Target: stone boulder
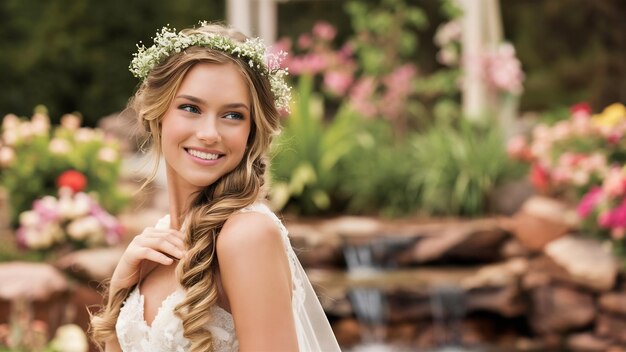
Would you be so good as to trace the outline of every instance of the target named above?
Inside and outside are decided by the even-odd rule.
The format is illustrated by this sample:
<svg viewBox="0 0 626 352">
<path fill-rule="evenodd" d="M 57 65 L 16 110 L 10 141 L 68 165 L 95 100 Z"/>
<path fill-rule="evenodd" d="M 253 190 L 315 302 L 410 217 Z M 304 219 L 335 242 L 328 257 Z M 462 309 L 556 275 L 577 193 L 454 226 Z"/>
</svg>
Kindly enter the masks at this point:
<svg viewBox="0 0 626 352">
<path fill-rule="evenodd" d="M 592 352 L 603 352 L 608 351 L 611 345 L 611 341 L 605 338 L 599 337 L 587 332 L 588 333 L 582 333 L 570 335 L 567 339 L 566 344 L 567 348 L 571 351 Z"/>
<path fill-rule="evenodd" d="M 88 282 L 92 281 L 101 282 L 106 279 L 110 278 L 125 249 L 124 247 L 112 247 L 108 248 L 86 249 L 72 252 L 60 258 L 55 264 L 55 266 L 73 276 L 83 281 Z"/>
<path fill-rule="evenodd" d="M 399 253 L 397 257 L 398 265 L 420 264 L 448 259 L 483 261 L 490 261 L 499 259 L 500 248 L 509 236 L 503 228 L 499 219 L 481 219 L 458 222 L 453 222 L 430 225 L 424 225 L 416 235 L 418 239 L 412 246 Z"/>
<path fill-rule="evenodd" d="M 602 310 L 606 312 L 616 314 L 620 314 L 626 316 L 626 292 L 612 292 L 601 295 L 599 299 L 599 305 Z"/>
<path fill-rule="evenodd" d="M 67 281 L 63 274 L 49 264 L 40 263 L 18 262 L 0 263 L 0 300 L 12 301 L 21 299 L 29 301 L 44 301 L 56 294 L 63 294 L 69 292 L 69 286 Z"/>
<path fill-rule="evenodd" d="M 553 241 L 546 246 L 544 251 L 547 257 L 564 269 L 574 282 L 584 287 L 600 292 L 607 291 L 614 287 L 618 272 L 618 266 L 615 259 L 609 250 L 596 241 L 573 236 L 567 236 Z"/>
<path fill-rule="evenodd" d="M 626 316 L 602 313 L 597 318 L 595 331 L 596 335 L 612 339 L 622 344 L 626 344 Z"/>
<path fill-rule="evenodd" d="M 513 218 L 509 225 L 511 231 L 524 246 L 533 251 L 541 251 L 548 243 L 565 235 L 578 224 L 577 216 L 573 210 L 565 204 L 554 199 L 540 196 L 534 196 L 527 200 Z"/>
<path fill-rule="evenodd" d="M 534 331 L 543 334 L 563 333 L 584 327 L 590 325 L 596 316 L 596 309 L 594 299 L 592 294 L 568 286 L 560 285 L 551 285 L 549 286 L 542 286 L 531 290 L 532 311 L 530 314 L 530 322 Z"/>
</svg>

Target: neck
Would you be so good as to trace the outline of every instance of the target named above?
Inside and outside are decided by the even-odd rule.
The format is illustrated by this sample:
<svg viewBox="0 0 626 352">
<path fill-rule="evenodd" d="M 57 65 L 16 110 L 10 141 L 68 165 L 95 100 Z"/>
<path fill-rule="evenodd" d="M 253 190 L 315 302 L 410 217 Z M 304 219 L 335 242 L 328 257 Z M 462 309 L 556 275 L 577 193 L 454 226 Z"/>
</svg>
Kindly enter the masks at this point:
<svg viewBox="0 0 626 352">
<path fill-rule="evenodd" d="M 167 164 L 166 166 L 167 183 L 168 193 L 169 209 L 170 219 L 170 227 L 174 229 L 180 230 L 184 218 L 191 206 L 193 200 L 200 190 L 199 188 L 188 184 L 181 180 Z"/>
</svg>

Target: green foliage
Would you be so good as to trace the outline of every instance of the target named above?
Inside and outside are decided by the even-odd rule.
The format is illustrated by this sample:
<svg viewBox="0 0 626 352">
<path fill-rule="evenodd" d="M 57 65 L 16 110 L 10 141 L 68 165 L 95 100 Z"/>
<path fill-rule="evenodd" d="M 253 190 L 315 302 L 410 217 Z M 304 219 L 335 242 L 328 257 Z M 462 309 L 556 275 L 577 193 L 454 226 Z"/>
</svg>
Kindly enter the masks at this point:
<svg viewBox="0 0 626 352">
<path fill-rule="evenodd" d="M 428 24 L 428 19 L 423 11 L 417 7 L 407 5 L 405 1 L 395 0 L 384 0 L 374 8 L 363 2 L 351 1 L 346 6 L 346 10 L 350 16 L 356 39 L 351 42 L 355 47 L 359 61 L 365 73 L 376 76 L 390 72 L 397 67 L 399 62 L 408 62 L 412 60 L 418 46 L 418 39 L 417 32 L 424 29 Z"/>
<path fill-rule="evenodd" d="M 379 213 L 386 216 L 401 216 L 415 213 L 420 204 L 421 185 L 412 181 L 413 174 L 420 171 L 415 164 L 407 143 L 403 141 L 394 141 L 393 132 L 390 125 L 384 121 L 376 120 L 364 121 L 364 131 L 357 140 L 357 146 L 349 156 L 345 158 L 340 170 L 343 174 L 340 186 L 342 193 L 350 195 L 346 210 L 350 213 L 357 214 L 375 214 Z"/>
<path fill-rule="evenodd" d="M 441 119 L 424 133 L 413 136 L 410 141 L 411 152 L 414 156 L 415 167 L 421 170 L 413 175 L 411 182 L 421 185 L 421 210 L 431 214 L 456 215 L 466 215 L 473 216 L 483 214 L 488 210 L 486 201 L 490 191 L 501 181 L 518 173 L 506 154 L 499 127 L 495 124 L 484 126 L 477 126 L 464 119 L 459 119 L 457 127 Z"/>
<path fill-rule="evenodd" d="M 323 101 L 312 92 L 313 81 L 310 75 L 302 75 L 299 80 L 291 114 L 285 122 L 284 130 L 275 143 L 272 153 L 272 201 L 274 206 L 280 208 L 286 206 L 297 212 L 305 214 L 328 211 L 336 199 L 337 184 L 342 176 L 336 172 L 336 166 L 355 146 L 355 134 L 359 130 L 357 117 L 346 107 L 340 108 L 335 117 L 327 123 L 323 119 Z"/>
<path fill-rule="evenodd" d="M 128 71 L 128 65 L 139 41 L 148 42 L 157 29 L 168 23 L 179 27 L 193 25 L 200 20 L 217 20 L 223 18 L 224 2 L 192 0 L 168 1 L 151 1 L 147 0 L 123 1 L 50 0 L 46 1 L 28 0 L 7 0 L 0 3 L 0 86 L 7 87 L 0 96 L 0 116 L 12 112 L 22 115 L 30 113 L 32 106 L 43 104 L 49 107 L 51 116 L 57 117 L 68 111 L 80 111 L 85 115 L 85 125 L 93 126 L 100 117 L 119 111 L 123 108 L 138 82 Z"/>
<path fill-rule="evenodd" d="M 507 37 L 515 47 L 526 73 L 525 90 L 521 103 L 521 110 L 541 110 L 550 109 L 556 104 L 570 105 L 583 101 L 588 101 L 594 109 L 598 110 L 616 101 L 626 101 L 626 83 L 623 78 L 626 72 L 623 17 L 626 10 L 626 2 L 619 0 L 587 1 L 529 1 L 503 0 L 501 6 L 504 29 Z"/>
<path fill-rule="evenodd" d="M 392 142 L 390 131 L 370 135 L 371 139 L 362 143 L 346 161 L 345 169 L 348 174 L 341 186 L 345 193 L 351 195 L 349 211 L 355 213 L 374 213 L 380 211 L 383 215 L 392 216 L 410 215 L 419 212 L 434 215 L 453 215 L 476 216 L 489 212 L 486 201 L 489 194 L 497 184 L 507 179 L 519 176 L 522 170 L 510 161 L 505 152 L 500 132 L 497 126 L 477 126 L 463 119 L 456 125 L 441 119 L 426 130 L 409 135 L 406 142 Z M 370 125 L 368 131 L 381 131 L 381 126 Z"/>
</svg>

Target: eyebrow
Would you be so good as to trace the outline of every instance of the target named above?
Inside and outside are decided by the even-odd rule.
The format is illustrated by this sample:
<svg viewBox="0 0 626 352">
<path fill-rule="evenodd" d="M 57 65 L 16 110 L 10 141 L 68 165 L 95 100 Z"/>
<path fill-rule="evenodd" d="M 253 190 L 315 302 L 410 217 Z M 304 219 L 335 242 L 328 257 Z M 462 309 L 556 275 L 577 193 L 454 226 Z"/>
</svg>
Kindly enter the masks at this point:
<svg viewBox="0 0 626 352">
<path fill-rule="evenodd" d="M 180 95 L 175 98 L 181 98 L 186 99 L 195 103 L 200 104 L 207 105 L 206 101 L 197 97 L 189 95 Z M 250 110 L 246 104 L 242 103 L 231 103 L 223 106 L 224 108 L 228 108 L 232 109 L 237 108 L 245 108 L 246 110 Z"/>
</svg>

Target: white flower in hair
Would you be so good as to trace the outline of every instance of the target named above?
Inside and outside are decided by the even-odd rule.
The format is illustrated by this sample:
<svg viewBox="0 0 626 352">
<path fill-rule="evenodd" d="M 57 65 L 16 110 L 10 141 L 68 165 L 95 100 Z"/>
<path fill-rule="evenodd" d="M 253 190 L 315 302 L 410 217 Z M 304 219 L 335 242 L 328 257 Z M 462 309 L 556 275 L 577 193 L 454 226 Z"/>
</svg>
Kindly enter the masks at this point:
<svg viewBox="0 0 626 352">
<path fill-rule="evenodd" d="M 197 32 L 189 33 L 177 32 L 165 25 L 153 38 L 154 44 L 147 48 L 142 44 L 137 46 L 138 51 L 134 54 L 129 69 L 134 76 L 142 80 L 146 78 L 150 72 L 172 54 L 178 53 L 191 46 L 200 46 L 221 51 L 245 60 L 251 68 L 258 70 L 262 74 L 268 77 L 275 100 L 276 109 L 289 109 L 289 103 L 291 99 L 291 89 L 285 80 L 288 73 L 287 68 L 282 68 L 280 64 L 287 54 L 282 51 L 275 54 L 267 53 L 266 47 L 260 38 L 250 38 L 241 43 L 223 35 Z M 200 22 L 201 26 L 207 25 L 207 22 Z"/>
</svg>

